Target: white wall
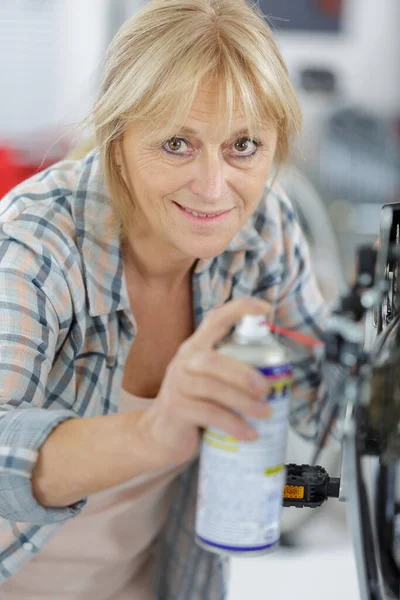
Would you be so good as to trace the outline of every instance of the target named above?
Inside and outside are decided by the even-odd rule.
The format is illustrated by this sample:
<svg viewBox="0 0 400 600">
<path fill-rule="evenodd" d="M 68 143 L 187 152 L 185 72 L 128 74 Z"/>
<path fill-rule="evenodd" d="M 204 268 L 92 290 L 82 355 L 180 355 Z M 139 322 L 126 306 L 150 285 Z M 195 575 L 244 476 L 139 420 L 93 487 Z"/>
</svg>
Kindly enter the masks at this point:
<svg viewBox="0 0 400 600">
<path fill-rule="evenodd" d="M 0 0 L 0 77 L 2 92 L 0 103 L 0 138 L 18 137 L 29 132 L 47 132 L 83 117 L 94 99 L 99 81 L 99 65 L 108 41 L 107 30 L 107 14 L 109 0 L 13 0 Z"/>
<path fill-rule="evenodd" d="M 22 132 L 35 127 L 44 127 L 55 118 L 58 110 L 57 99 L 57 78 L 62 53 L 64 49 L 63 2 L 59 0 L 52 2 L 34 3 L 30 0 L 3 0 L 0 4 L 0 77 L 2 93 L 0 103 L 0 132 L 4 135 Z"/>
<path fill-rule="evenodd" d="M 376 111 L 389 113 L 400 110 L 400 37 L 399 33 L 400 15 L 400 0 L 344 0 L 344 31 L 338 35 L 332 34 L 295 33 L 283 32 L 277 34 L 282 51 L 295 82 L 300 69 L 309 65 L 334 67 L 343 86 L 343 93 L 352 100 L 365 107 Z"/>
<path fill-rule="evenodd" d="M 59 113 L 59 118 L 66 122 L 80 119 L 86 115 L 96 97 L 102 73 L 102 63 L 105 51 L 109 42 L 108 35 L 108 24 L 110 0 L 65 0 L 64 15 L 65 45 L 62 60 L 62 75 L 60 82 L 58 99 Z"/>
</svg>

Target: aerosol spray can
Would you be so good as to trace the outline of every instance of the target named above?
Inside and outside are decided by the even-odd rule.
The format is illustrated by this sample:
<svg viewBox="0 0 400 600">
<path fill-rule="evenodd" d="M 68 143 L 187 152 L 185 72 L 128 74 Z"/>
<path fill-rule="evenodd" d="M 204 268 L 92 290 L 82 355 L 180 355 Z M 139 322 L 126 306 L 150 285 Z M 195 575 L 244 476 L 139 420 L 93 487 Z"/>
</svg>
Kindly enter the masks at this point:
<svg viewBox="0 0 400 600">
<path fill-rule="evenodd" d="M 287 442 L 289 404 L 292 381 L 292 369 L 286 350 L 273 336 L 269 329 L 264 316 L 246 315 L 239 323 L 230 339 L 218 347 L 218 351 L 225 355 L 230 356 L 259 370 L 272 383 L 267 399 L 271 409 L 271 416 L 265 419 L 245 418 L 256 430 L 259 436 L 255 441 L 241 441 L 216 428 L 208 428 L 204 433 L 201 450 L 196 520 L 196 540 L 199 545 L 212 552 L 230 555 L 259 555 L 268 553 L 279 545 L 283 489 L 286 475 L 284 466 Z"/>
</svg>

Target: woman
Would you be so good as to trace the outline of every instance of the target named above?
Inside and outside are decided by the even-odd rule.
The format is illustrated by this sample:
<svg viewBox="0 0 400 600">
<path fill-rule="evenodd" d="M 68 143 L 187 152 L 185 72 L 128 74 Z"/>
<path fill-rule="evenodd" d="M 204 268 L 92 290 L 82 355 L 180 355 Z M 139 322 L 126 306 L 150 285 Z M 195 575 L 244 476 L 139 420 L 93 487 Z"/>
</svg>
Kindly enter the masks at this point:
<svg viewBox="0 0 400 600">
<path fill-rule="evenodd" d="M 243 0 L 152 0 L 123 26 L 110 47 L 102 89 L 93 113 L 98 147 L 81 161 L 63 161 L 17 187 L 1 201 L 0 266 L 0 424 L 0 560 L 1 596 L 10 599 L 183 600 L 226 598 L 226 562 L 194 545 L 193 534 L 200 428 L 214 425 L 243 440 L 254 440 L 254 432 L 238 414 L 266 417 L 266 383 L 256 371 L 216 354 L 213 347 L 245 313 L 267 313 L 280 324 L 318 335 L 325 310 L 310 267 L 308 250 L 290 204 L 278 189 L 267 183 L 273 169 L 287 159 L 291 140 L 300 126 L 300 111 L 283 62 L 262 14 Z M 298 355 L 297 415 L 312 401 L 317 383 L 311 356 Z"/>
</svg>

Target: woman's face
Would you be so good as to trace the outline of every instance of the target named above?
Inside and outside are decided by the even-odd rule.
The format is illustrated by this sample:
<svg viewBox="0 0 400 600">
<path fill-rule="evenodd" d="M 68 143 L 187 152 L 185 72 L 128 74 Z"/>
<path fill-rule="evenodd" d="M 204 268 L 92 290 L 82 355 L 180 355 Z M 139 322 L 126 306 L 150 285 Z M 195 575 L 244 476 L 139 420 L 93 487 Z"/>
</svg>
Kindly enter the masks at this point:
<svg viewBox="0 0 400 600">
<path fill-rule="evenodd" d="M 150 140 L 138 126 L 132 126 L 127 130 L 117 153 L 117 157 L 123 169 L 123 174 L 139 210 L 135 214 L 133 240 L 137 236 L 156 240 L 184 258 L 209 258 L 221 253 L 252 214 L 260 201 L 272 164 L 277 142 L 277 134 L 274 128 L 260 127 L 255 140 L 246 137 L 244 117 L 238 113 L 232 124 L 232 132 L 228 140 L 216 139 L 215 130 L 219 120 L 217 88 L 211 85 L 200 87 L 188 118 L 181 131 L 177 131 L 174 138 L 167 140 Z"/>
</svg>

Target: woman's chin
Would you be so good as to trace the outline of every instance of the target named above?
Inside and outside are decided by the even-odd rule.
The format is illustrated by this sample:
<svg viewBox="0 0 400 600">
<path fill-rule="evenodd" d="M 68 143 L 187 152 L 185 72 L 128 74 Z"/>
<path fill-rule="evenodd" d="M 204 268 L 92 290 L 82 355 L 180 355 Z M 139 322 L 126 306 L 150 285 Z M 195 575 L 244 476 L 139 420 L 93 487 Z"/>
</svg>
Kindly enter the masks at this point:
<svg viewBox="0 0 400 600">
<path fill-rule="evenodd" d="M 216 243 L 205 242 L 197 244 L 192 244 L 188 245 L 185 249 L 186 253 L 194 258 L 199 259 L 208 259 L 213 258 L 221 254 L 226 249 L 230 242 L 228 239 L 226 243 L 221 243 L 221 241 L 215 242 Z"/>
</svg>

